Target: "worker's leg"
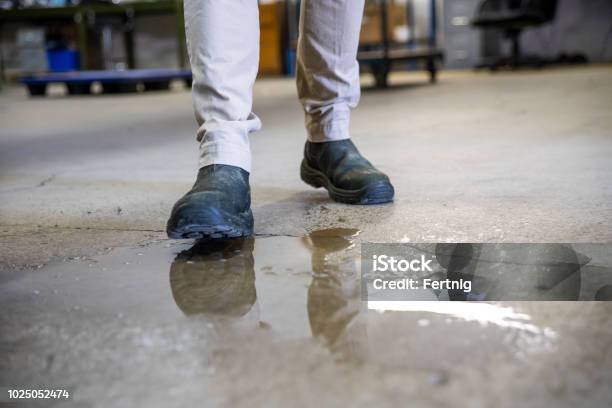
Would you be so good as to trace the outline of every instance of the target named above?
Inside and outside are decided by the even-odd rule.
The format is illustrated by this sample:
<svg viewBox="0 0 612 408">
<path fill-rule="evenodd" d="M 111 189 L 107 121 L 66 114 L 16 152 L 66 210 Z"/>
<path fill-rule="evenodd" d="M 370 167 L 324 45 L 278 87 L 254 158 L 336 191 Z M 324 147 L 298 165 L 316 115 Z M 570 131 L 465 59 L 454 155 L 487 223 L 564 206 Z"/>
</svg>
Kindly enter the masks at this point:
<svg viewBox="0 0 612 408">
<path fill-rule="evenodd" d="M 249 133 L 262 127 L 260 121 L 252 112 L 252 87 L 257 74 L 259 51 L 259 17 L 257 0 L 184 0 L 187 43 L 193 76 L 193 99 L 196 118 L 199 125 L 200 157 L 198 177 L 192 189 L 175 204 L 167 224 L 167 235 L 172 238 L 221 238 L 251 235 L 253 227 L 253 218 L 250 206 L 249 174 L 251 165 L 249 142 Z"/>
<path fill-rule="evenodd" d="M 259 16 L 257 0 L 184 0 L 187 44 L 193 76 L 193 84 L 192 93 L 196 117 L 199 127 L 197 136 L 200 143 L 200 168 L 212 164 L 223 164 L 236 166 L 250 172 L 251 160 L 248 134 L 261 128 L 261 122 L 252 112 L 252 89 L 257 73 L 259 57 Z"/>
<path fill-rule="evenodd" d="M 301 177 L 307 183 L 315 187 L 325 187 L 334 200 L 356 204 L 371 204 L 387 202 L 393 200 L 394 190 L 386 175 L 374 168 L 357 150 L 349 138 L 350 110 L 356 107 L 360 97 L 359 68 L 357 57 L 360 30 L 365 0 L 303 0 L 301 4 L 300 27 L 300 37 L 298 42 L 297 85 L 300 100 L 304 109 L 308 140 L 305 147 L 305 157 L 301 167 Z"/>
<path fill-rule="evenodd" d="M 298 93 L 306 115 L 306 125 L 309 141 L 320 142 L 345 139 L 349 138 L 349 126 L 350 110 L 356 106 L 360 98 L 359 67 L 356 57 L 364 5 L 364 0 L 304 0 L 301 7 L 300 34 L 298 43 L 297 80 Z"/>
</svg>

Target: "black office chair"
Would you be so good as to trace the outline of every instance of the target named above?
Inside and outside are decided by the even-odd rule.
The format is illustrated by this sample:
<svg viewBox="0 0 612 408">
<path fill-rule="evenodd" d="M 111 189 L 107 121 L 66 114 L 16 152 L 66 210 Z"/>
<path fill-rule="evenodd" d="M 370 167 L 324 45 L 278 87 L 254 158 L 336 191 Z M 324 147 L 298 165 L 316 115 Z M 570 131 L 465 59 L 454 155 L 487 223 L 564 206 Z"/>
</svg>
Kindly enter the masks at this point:
<svg viewBox="0 0 612 408">
<path fill-rule="evenodd" d="M 558 1 L 554 0 L 484 0 L 481 4 L 471 25 L 480 28 L 492 28 L 502 30 L 512 42 L 512 57 L 503 57 L 487 63 L 481 64 L 480 67 L 487 67 L 493 69 L 508 67 L 515 69 L 522 66 L 541 67 L 546 63 L 540 58 L 521 55 L 520 38 L 521 32 L 526 28 L 539 26 L 554 20 Z"/>
</svg>

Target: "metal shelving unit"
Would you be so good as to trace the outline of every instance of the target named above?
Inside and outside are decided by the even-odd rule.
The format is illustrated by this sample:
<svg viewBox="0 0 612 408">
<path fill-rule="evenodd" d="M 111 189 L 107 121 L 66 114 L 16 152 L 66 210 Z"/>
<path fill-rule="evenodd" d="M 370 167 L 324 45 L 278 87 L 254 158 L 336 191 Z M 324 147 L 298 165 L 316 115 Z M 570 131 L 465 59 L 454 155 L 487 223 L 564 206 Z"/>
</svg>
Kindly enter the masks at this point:
<svg viewBox="0 0 612 408">
<path fill-rule="evenodd" d="M 388 84 L 388 77 L 391 71 L 402 63 L 406 66 L 410 62 L 422 63 L 429 74 L 431 83 L 436 82 L 439 67 L 444 57 L 444 53 L 437 43 L 439 21 L 436 0 L 429 0 L 430 29 L 426 38 L 417 38 L 413 35 L 408 41 L 399 43 L 389 38 L 389 17 L 387 11 L 388 0 L 377 0 L 379 6 L 381 18 L 381 35 L 382 41 L 378 44 L 370 44 L 366 47 L 360 47 L 358 58 L 362 70 L 371 72 L 375 79 L 377 87 L 386 88 Z M 287 0 L 288 34 L 290 47 L 287 52 L 288 66 L 294 63 L 298 35 L 297 30 L 298 25 L 300 0 Z M 411 27 L 414 34 L 415 21 L 411 20 Z M 414 2 L 409 0 L 410 8 Z"/>
<path fill-rule="evenodd" d="M 359 50 L 358 59 L 361 65 L 369 70 L 374 76 L 377 87 L 383 88 L 388 86 L 388 76 L 395 65 L 412 61 L 421 62 L 429 73 L 431 84 L 436 82 L 438 68 L 444 56 L 443 51 L 437 46 L 437 26 L 438 22 L 436 0 L 430 0 L 430 28 L 428 38 L 418 39 L 413 36 L 406 43 L 393 43 L 389 37 L 389 21 L 387 13 L 387 0 L 379 0 L 381 17 L 382 43 L 367 50 Z M 414 34 L 414 19 L 410 25 Z"/>
<path fill-rule="evenodd" d="M 153 1 L 142 1 L 119 4 L 86 4 L 75 6 L 62 7 L 15 9 L 11 10 L 0 10 L 0 28 L 6 23 L 44 24 L 50 21 L 65 21 L 74 23 L 77 27 L 78 37 L 78 50 L 80 54 L 80 65 L 82 70 L 91 69 L 88 59 L 88 39 L 90 28 L 94 26 L 98 17 L 107 17 L 112 16 L 121 18 L 124 26 L 129 28 L 124 31 L 124 40 L 127 57 L 128 68 L 135 68 L 133 28 L 133 20 L 137 15 L 170 14 L 176 16 L 176 35 L 178 50 L 178 66 L 182 68 L 186 66 L 186 53 L 184 23 L 183 6 L 182 0 L 155 0 Z"/>
</svg>

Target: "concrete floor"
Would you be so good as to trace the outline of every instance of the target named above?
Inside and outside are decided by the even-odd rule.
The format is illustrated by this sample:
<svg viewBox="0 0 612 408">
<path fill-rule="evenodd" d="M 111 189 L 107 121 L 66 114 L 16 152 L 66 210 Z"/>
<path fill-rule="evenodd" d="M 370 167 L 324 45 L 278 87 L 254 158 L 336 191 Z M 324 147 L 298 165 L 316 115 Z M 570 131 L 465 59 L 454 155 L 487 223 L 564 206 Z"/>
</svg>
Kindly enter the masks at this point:
<svg viewBox="0 0 612 408">
<path fill-rule="evenodd" d="M 311 272 L 319 261 L 352 277 L 358 254 L 352 244 L 332 255 L 308 245 L 308 234 L 314 231 L 355 229 L 346 242 L 612 242 L 612 66 L 498 74 L 444 73 L 438 86 L 429 86 L 421 74 L 395 74 L 390 90 L 364 89 L 361 103 L 352 118 L 352 134 L 361 151 L 393 180 L 396 190 L 395 204 L 373 207 L 350 207 L 330 202 L 323 191 L 310 189 L 299 180 L 298 169 L 304 135 L 302 115 L 292 80 L 261 80 L 255 86 L 255 111 L 264 121 L 264 130 L 252 136 L 253 160 L 252 186 L 257 238 L 239 249 L 237 280 L 255 293 L 256 306 L 221 322 L 196 301 L 194 317 L 179 295 L 190 284 L 175 285 L 185 263 L 201 271 L 225 271 L 218 259 L 198 259 L 189 264 L 184 251 L 192 245 L 165 240 L 164 222 L 174 201 L 189 188 L 195 175 L 197 156 L 190 96 L 185 90 L 139 95 L 28 99 L 19 87 L 0 92 L 0 236 L 1 384 L 58 384 L 74 388 L 74 406 L 189 405 L 201 400 L 211 405 L 369 405 L 397 404 L 481 407 L 499 405 L 611 406 L 612 400 L 612 308 L 606 303 L 505 303 L 475 306 L 519 324 L 475 321 L 433 310 L 380 313 L 362 310 L 352 294 L 335 288 L 322 290 Z M 350 323 L 327 322 L 333 302 L 339 302 Z"/>
</svg>

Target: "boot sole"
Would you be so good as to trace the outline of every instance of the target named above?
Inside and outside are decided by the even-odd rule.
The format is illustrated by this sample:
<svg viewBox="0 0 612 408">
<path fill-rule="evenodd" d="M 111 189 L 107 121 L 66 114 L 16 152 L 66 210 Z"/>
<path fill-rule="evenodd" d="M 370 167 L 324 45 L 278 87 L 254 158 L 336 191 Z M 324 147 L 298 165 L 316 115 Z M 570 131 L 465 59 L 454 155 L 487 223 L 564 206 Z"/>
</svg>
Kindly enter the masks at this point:
<svg viewBox="0 0 612 408">
<path fill-rule="evenodd" d="M 393 201 L 394 193 L 393 186 L 387 182 L 379 182 L 375 184 L 369 185 L 361 189 L 353 190 L 342 189 L 334 186 L 324 173 L 309 166 L 305 160 L 303 160 L 300 169 L 300 175 L 302 180 L 307 184 L 315 188 L 323 187 L 327 190 L 331 199 L 335 201 L 348 204 L 367 205 L 381 204 Z"/>
<path fill-rule="evenodd" d="M 226 213 L 219 211 L 212 212 L 190 211 L 183 209 L 181 212 L 181 219 L 174 220 L 172 216 L 168 223 L 167 230 L 168 237 L 172 239 L 219 239 L 243 237 L 251 236 L 253 233 L 253 216 L 251 210 L 246 211 L 237 215 Z M 188 221 L 181 221 L 184 219 Z"/>
</svg>

